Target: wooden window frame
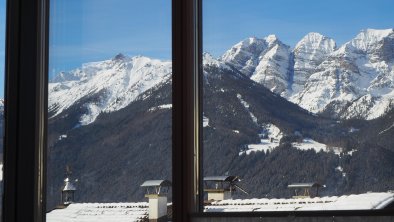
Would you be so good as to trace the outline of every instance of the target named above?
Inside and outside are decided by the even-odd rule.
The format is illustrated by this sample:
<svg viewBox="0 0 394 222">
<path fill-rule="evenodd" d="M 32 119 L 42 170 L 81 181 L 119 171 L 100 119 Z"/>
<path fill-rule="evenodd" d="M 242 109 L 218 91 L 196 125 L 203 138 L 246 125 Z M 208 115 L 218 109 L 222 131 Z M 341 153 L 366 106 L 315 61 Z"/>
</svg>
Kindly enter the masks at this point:
<svg viewBox="0 0 394 222">
<path fill-rule="evenodd" d="M 4 172 L 3 221 L 12 222 L 45 222 L 46 143 L 47 109 L 47 95 L 49 0 L 7 0 L 6 50 L 5 123 L 4 154 Z M 321 219 L 325 221 L 333 221 L 333 218 L 344 221 L 370 221 L 375 218 L 381 221 L 394 221 L 394 210 L 321 211 L 313 212 L 261 212 L 203 213 L 202 152 L 202 51 L 202 0 L 172 0 L 172 37 L 173 71 L 173 134 L 172 163 L 173 181 L 173 221 L 224 221 L 255 220 L 280 221 L 291 219 L 302 221 Z"/>
</svg>

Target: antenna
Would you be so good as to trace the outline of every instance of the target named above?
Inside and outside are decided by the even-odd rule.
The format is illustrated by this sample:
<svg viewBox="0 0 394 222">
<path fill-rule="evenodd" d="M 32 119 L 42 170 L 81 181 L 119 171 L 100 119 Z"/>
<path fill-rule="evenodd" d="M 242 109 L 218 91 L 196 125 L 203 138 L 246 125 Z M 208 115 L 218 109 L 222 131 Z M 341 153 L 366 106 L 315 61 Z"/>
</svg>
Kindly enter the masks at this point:
<svg viewBox="0 0 394 222">
<path fill-rule="evenodd" d="M 243 189 L 243 188 L 236 184 L 233 184 L 233 186 L 237 188 L 244 193 L 248 195 L 249 195 L 249 193 Z"/>
<path fill-rule="evenodd" d="M 237 190 L 237 189 L 248 195 L 250 194 L 245 190 L 245 189 L 235 183 L 242 181 L 241 180 L 239 177 L 234 177 L 232 181 L 230 181 L 230 184 L 231 190 Z"/>
<path fill-rule="evenodd" d="M 68 177 L 72 175 L 72 173 L 71 169 L 69 165 L 66 165 L 66 176 Z"/>
</svg>

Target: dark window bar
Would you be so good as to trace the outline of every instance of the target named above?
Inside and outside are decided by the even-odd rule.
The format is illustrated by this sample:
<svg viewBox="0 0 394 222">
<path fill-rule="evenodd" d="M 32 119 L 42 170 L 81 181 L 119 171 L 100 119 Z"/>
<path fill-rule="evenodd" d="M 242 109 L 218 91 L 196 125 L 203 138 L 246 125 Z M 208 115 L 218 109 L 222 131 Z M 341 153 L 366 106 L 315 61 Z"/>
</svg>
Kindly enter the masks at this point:
<svg viewBox="0 0 394 222">
<path fill-rule="evenodd" d="M 6 59 L 5 70 L 6 74 L 5 97 L 5 123 L 4 154 L 4 188 L 3 221 L 12 222 L 45 221 L 45 183 L 44 179 L 45 161 L 46 133 L 45 129 L 47 108 L 46 104 L 47 84 L 47 27 L 48 6 L 46 0 L 7 0 L 6 47 Z"/>
<path fill-rule="evenodd" d="M 200 152 L 199 141 L 200 143 L 199 134 L 200 130 L 198 125 L 201 118 L 201 112 L 199 95 L 198 66 L 198 59 L 202 57 L 198 49 L 201 48 L 198 41 L 199 37 L 198 28 L 199 24 L 198 17 L 199 8 L 196 0 L 173 0 L 172 3 L 173 16 L 172 14 L 173 74 L 173 94 L 172 98 L 173 106 L 173 149 L 172 153 L 173 171 L 173 221 L 188 221 L 191 213 L 199 212 L 200 200 L 199 190 L 202 190 L 199 179 L 200 166 L 199 161 Z"/>
<path fill-rule="evenodd" d="M 47 0 L 7 0 L 6 60 L 5 140 L 4 165 L 4 190 L 3 221 L 11 222 L 45 221 L 45 176 L 47 100 L 47 59 L 49 5 Z M 173 221 L 293 221 L 394 221 L 394 210 L 302 212 L 277 212 L 203 213 L 202 208 L 203 198 L 201 177 L 202 171 L 201 129 L 199 125 L 202 113 L 201 100 L 201 52 L 202 48 L 201 41 L 201 0 L 172 0 L 173 25 L 172 29 L 173 41 L 173 175 Z"/>
</svg>

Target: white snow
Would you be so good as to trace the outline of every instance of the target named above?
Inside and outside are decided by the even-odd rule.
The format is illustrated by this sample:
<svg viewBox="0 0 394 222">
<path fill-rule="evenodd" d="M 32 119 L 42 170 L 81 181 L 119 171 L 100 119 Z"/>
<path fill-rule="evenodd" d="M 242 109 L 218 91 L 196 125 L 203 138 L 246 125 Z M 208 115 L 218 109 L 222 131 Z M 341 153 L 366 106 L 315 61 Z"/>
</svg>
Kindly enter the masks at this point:
<svg viewBox="0 0 394 222">
<path fill-rule="evenodd" d="M 59 141 L 63 139 L 66 139 L 67 137 L 67 135 L 65 134 L 61 135 L 60 135 L 58 139 Z"/>
<path fill-rule="evenodd" d="M 217 201 L 204 207 L 204 212 L 241 212 L 264 211 L 318 211 L 341 210 L 362 210 L 383 209 L 388 205 L 394 201 L 394 194 L 390 192 L 385 193 L 370 193 L 347 195 L 340 196 L 322 197 L 295 199 L 240 199 Z"/>
<path fill-rule="evenodd" d="M 357 132 L 361 129 L 359 129 L 352 127 L 351 127 L 348 132 L 351 133 Z"/>
<path fill-rule="evenodd" d="M 232 130 L 234 133 L 239 134 L 240 133 L 239 130 Z"/>
<path fill-rule="evenodd" d="M 377 45 L 375 44 L 381 41 L 389 35 L 394 33 L 394 29 L 384 29 L 380 30 L 376 29 L 365 29 L 367 30 L 363 30 L 350 42 L 352 46 L 353 46 L 358 49 L 366 51 Z"/>
<path fill-rule="evenodd" d="M 259 56 L 268 48 L 268 44 L 265 39 L 261 39 L 254 37 L 243 40 L 235 45 L 230 49 L 223 54 L 219 60 L 227 64 L 230 64 L 239 70 L 247 76 L 251 76 L 259 62 Z"/>
<path fill-rule="evenodd" d="M 257 152 L 262 151 L 266 153 L 267 151 L 271 151 L 280 145 L 280 141 L 283 136 L 283 134 L 278 127 L 273 124 L 265 124 L 267 125 L 263 126 L 263 130 L 262 134 L 259 135 L 261 139 L 259 144 L 248 144 L 246 150 L 239 151 L 239 155 L 243 155 L 244 154 L 248 155 L 252 153 L 253 152 Z"/>
<path fill-rule="evenodd" d="M 318 33 L 311 32 L 298 42 L 292 51 L 289 46 L 282 43 L 274 34 L 263 39 L 259 39 L 254 37 L 243 40 L 224 53 L 220 60 L 231 65 L 247 76 L 281 96 L 313 113 L 319 113 L 328 108 L 332 109 L 340 116 L 336 116 L 347 119 L 357 117 L 357 118 L 374 119 L 382 115 L 393 106 L 394 102 L 394 57 L 391 53 L 394 49 L 391 43 L 394 39 L 394 29 L 379 30 L 375 29 L 367 29 L 361 31 L 357 36 L 338 48 L 334 40 Z M 294 65 L 291 59 L 294 54 Z"/>
<path fill-rule="evenodd" d="M 343 168 L 340 166 L 339 166 L 334 169 L 338 170 L 336 171 L 343 172 Z"/>
<path fill-rule="evenodd" d="M 162 105 L 158 105 L 160 106 L 153 107 L 148 110 L 150 112 L 163 109 L 172 109 L 172 104 L 164 104 Z"/>
<path fill-rule="evenodd" d="M 394 97 L 394 86 L 393 57 L 388 56 L 384 57 L 383 51 L 390 46 L 383 46 L 383 39 L 394 39 L 394 33 L 393 29 L 381 30 L 368 29 L 362 31 L 356 37 L 328 55 L 323 62 L 312 70 L 308 70 L 312 73 L 299 88 L 289 99 L 293 102 L 310 111 L 316 113 L 323 111 L 330 103 L 334 102 L 337 104 L 334 108 L 339 113 L 344 113 L 338 117 L 346 118 L 361 117 L 367 119 L 374 119 L 384 114 L 391 106 Z M 306 61 L 310 63 L 314 61 Z M 350 106 L 346 104 L 350 102 Z"/>
<path fill-rule="evenodd" d="M 324 60 L 328 58 L 329 54 L 333 52 L 336 48 L 336 44 L 334 40 L 318 33 L 310 32 L 298 42 L 293 50 L 294 54 L 294 75 L 292 89 L 292 93 L 294 94 L 300 91 L 304 88 L 306 82 L 309 78 L 316 70 L 317 66 L 321 64 Z"/>
<path fill-rule="evenodd" d="M 138 203 L 72 203 L 67 207 L 63 209 L 57 209 L 53 210 L 46 214 L 47 222 L 140 222 L 145 221 L 148 217 L 148 203 L 144 202 Z"/>
<path fill-rule="evenodd" d="M 213 58 L 213 56 L 206 52 L 204 52 L 203 55 L 203 65 L 206 66 L 212 66 L 224 69 L 228 69 L 231 70 L 231 68 L 222 62 L 221 62 L 217 59 Z"/>
<path fill-rule="evenodd" d="M 111 112 L 123 108 L 135 100 L 138 96 L 161 83 L 165 82 L 171 78 L 172 66 L 170 61 L 162 61 L 140 56 L 130 58 L 125 56 L 118 56 L 113 59 L 99 62 L 83 64 L 82 68 L 71 71 L 68 73 L 60 73 L 49 85 L 48 96 L 49 94 L 49 111 L 53 112 L 53 116 L 58 115 L 66 109 L 82 98 L 89 96 L 94 96 L 91 102 L 83 104 L 88 111 L 80 119 L 81 125 L 86 125 L 92 123 L 101 112 Z"/>
<path fill-rule="evenodd" d="M 320 150 L 326 151 L 327 146 L 324 144 L 317 142 L 312 139 L 308 138 L 304 138 L 303 140 L 304 141 L 300 143 L 296 142 L 292 143 L 292 146 L 298 148 L 296 149 L 305 150 L 309 150 L 313 149 L 317 152 L 322 151 Z"/>
<path fill-rule="evenodd" d="M 250 108 L 250 105 L 244 100 L 243 99 L 241 95 L 239 94 L 237 94 L 237 97 L 241 103 L 248 112 L 253 122 L 257 125 L 258 125 L 257 117 L 251 112 L 249 108 Z"/>
<path fill-rule="evenodd" d="M 281 95 L 283 94 L 287 94 L 289 77 L 289 73 L 288 73 L 290 62 L 290 47 L 280 42 L 275 36 L 271 35 L 266 38 L 266 40 L 268 43 L 268 49 L 261 54 L 259 58 L 259 62 L 250 78 L 255 81 L 263 85 L 272 91 Z"/>
<path fill-rule="evenodd" d="M 352 156 L 353 153 L 359 151 L 355 149 L 351 149 L 353 150 L 349 151 L 346 153 L 345 154 Z"/>
<path fill-rule="evenodd" d="M 292 146 L 298 149 L 303 150 L 312 150 L 312 149 L 318 152 L 322 151 L 327 152 L 333 151 L 336 155 L 340 155 L 342 153 L 343 149 L 344 148 L 338 147 L 332 147 L 325 145 L 327 144 L 320 143 L 310 138 L 304 138 L 302 142 L 296 142 L 292 143 Z"/>
<path fill-rule="evenodd" d="M 205 116 L 203 116 L 203 127 L 208 127 L 209 125 L 209 118 Z"/>
</svg>

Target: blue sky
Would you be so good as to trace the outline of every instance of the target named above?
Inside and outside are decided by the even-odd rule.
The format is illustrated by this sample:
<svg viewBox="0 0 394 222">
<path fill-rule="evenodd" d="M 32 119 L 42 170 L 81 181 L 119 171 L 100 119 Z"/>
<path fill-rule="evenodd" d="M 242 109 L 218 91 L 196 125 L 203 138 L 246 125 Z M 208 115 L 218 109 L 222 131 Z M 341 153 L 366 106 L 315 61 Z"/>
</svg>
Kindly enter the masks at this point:
<svg viewBox="0 0 394 222">
<path fill-rule="evenodd" d="M 111 58 L 119 52 L 129 55 L 142 55 L 162 59 L 171 59 L 171 0 L 51 0 L 50 57 L 49 75 L 51 76 L 60 71 L 68 70 L 80 67 L 82 63 L 107 59 Z M 204 51 L 208 51 L 215 56 L 219 56 L 230 47 L 241 40 L 251 36 L 264 37 L 270 34 L 275 34 L 285 43 L 293 46 L 308 32 L 318 32 L 331 37 L 341 44 L 353 38 L 361 29 L 370 28 L 394 28 L 394 0 L 256 0 L 204 0 Z M 4 46 L 5 0 L 0 0 L 0 73 L 4 74 Z M 0 76 L 0 96 L 3 96 L 4 76 Z"/>
<path fill-rule="evenodd" d="M 310 32 L 318 32 L 324 35 L 334 38 L 338 44 L 342 44 L 357 35 L 360 30 L 368 28 L 385 29 L 390 28 L 394 28 L 394 0 L 276 0 L 250 0 L 246 1 L 236 0 L 205 0 L 203 9 L 204 17 L 204 51 L 207 51 L 216 56 L 220 55 L 231 46 L 243 39 L 253 36 L 262 38 L 270 34 L 276 34 L 281 41 L 293 47 L 303 36 Z"/>
<path fill-rule="evenodd" d="M 80 66 L 82 63 L 110 59 L 118 53 L 123 53 L 129 55 L 143 55 L 163 59 L 171 59 L 171 0 L 55 0 L 51 0 L 50 48 L 50 65 L 49 70 L 51 75 L 60 71 L 69 70 Z"/>
</svg>

